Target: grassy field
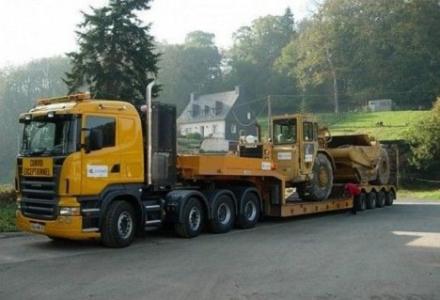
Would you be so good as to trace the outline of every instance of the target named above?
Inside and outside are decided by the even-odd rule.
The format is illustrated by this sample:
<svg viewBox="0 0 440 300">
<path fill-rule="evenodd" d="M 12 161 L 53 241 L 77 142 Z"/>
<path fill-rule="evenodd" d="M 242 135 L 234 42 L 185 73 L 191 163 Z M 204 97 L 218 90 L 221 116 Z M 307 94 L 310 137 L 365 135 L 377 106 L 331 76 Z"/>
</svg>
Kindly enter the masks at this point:
<svg viewBox="0 0 440 300">
<path fill-rule="evenodd" d="M 316 114 L 321 126 L 328 126 L 333 134 L 343 134 L 366 133 L 374 136 L 380 140 L 388 140 L 405 139 L 408 131 L 411 125 L 415 124 L 429 115 L 431 111 L 392 111 L 388 112 L 364 112 L 342 113 L 339 114 L 329 113 Z M 267 135 L 267 118 L 260 118 L 259 122 L 262 128 L 263 137 Z M 377 125 L 382 122 L 382 126 Z"/>
<path fill-rule="evenodd" d="M 405 199 L 412 200 L 423 200 L 440 201 L 440 188 L 436 187 L 438 188 L 430 188 L 408 189 L 402 189 L 398 191 L 398 195 L 400 199 L 407 200 Z"/>
<path fill-rule="evenodd" d="M 386 140 L 405 139 L 409 128 L 425 118 L 430 114 L 430 111 L 393 111 L 389 112 L 373 112 L 351 113 L 343 113 L 338 115 L 334 114 L 317 114 L 322 126 L 328 126 L 334 134 L 342 134 L 367 133 L 376 137 L 380 140 Z"/>
<path fill-rule="evenodd" d="M 16 230 L 15 223 L 15 214 L 16 206 L 15 201 L 12 190 L 12 187 L 7 185 L 3 186 L 0 185 L 0 232 L 8 232 Z"/>
</svg>

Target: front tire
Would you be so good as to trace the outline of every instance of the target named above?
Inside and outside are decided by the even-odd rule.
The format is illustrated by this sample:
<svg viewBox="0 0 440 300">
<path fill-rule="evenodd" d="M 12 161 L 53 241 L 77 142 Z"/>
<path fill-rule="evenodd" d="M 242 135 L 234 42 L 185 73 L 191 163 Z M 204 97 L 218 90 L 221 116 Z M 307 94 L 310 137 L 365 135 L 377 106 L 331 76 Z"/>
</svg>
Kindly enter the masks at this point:
<svg viewBox="0 0 440 300">
<path fill-rule="evenodd" d="M 313 167 L 313 177 L 311 181 L 301 185 L 297 189 L 298 193 L 301 199 L 308 201 L 323 201 L 327 199 L 330 195 L 332 190 L 334 177 L 333 174 L 333 168 L 331 163 L 327 156 L 322 153 L 318 153 L 315 159 Z"/>
<path fill-rule="evenodd" d="M 136 219 L 133 206 L 125 201 L 113 201 L 110 205 L 103 219 L 101 231 L 101 238 L 103 245 L 113 248 L 121 248 L 129 245 L 134 241 L 136 230 Z"/>
<path fill-rule="evenodd" d="M 187 238 L 193 238 L 197 236 L 202 232 L 204 224 L 204 212 L 201 204 L 199 200 L 195 198 L 190 198 L 186 203 L 183 209 L 183 222 L 175 224 L 175 231 L 180 237 Z"/>
</svg>

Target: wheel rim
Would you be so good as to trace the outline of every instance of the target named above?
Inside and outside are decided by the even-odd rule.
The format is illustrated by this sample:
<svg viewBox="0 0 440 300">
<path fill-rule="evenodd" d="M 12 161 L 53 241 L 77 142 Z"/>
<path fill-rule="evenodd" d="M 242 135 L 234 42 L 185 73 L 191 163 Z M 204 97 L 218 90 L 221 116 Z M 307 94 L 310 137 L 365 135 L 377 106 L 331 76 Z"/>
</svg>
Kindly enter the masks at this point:
<svg viewBox="0 0 440 300">
<path fill-rule="evenodd" d="M 201 222 L 201 214 L 200 210 L 196 207 L 192 207 L 189 214 L 188 218 L 189 220 L 189 224 L 192 231 L 196 231 L 199 229 Z"/>
<path fill-rule="evenodd" d="M 217 217 L 220 224 L 225 225 L 229 223 L 232 215 L 230 207 L 225 203 L 221 203 L 217 209 Z"/>
<path fill-rule="evenodd" d="M 253 221 L 255 218 L 257 213 L 257 209 L 255 203 L 251 201 L 248 201 L 245 206 L 244 210 L 245 216 L 248 221 Z"/>
<path fill-rule="evenodd" d="M 123 211 L 119 216 L 117 223 L 118 232 L 119 236 L 123 239 L 125 239 L 129 238 L 133 230 L 133 220 L 131 215 L 126 211 Z"/>
</svg>

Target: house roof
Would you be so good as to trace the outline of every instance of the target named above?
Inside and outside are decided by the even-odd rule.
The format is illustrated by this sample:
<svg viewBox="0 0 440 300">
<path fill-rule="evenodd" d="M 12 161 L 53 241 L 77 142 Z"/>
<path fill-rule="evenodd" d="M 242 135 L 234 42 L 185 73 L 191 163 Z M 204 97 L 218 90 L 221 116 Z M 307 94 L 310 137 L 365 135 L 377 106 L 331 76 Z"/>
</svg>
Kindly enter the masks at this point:
<svg viewBox="0 0 440 300">
<path fill-rule="evenodd" d="M 228 114 L 231 109 L 239 98 L 239 92 L 238 87 L 236 90 L 212 94 L 201 95 L 196 97 L 192 97 L 192 98 L 179 117 L 177 121 L 179 123 L 192 123 L 213 121 L 224 120 Z M 193 114 L 194 108 L 197 104 L 199 107 L 199 112 L 196 116 Z M 221 110 L 216 111 L 216 107 L 217 103 L 221 103 Z"/>
</svg>

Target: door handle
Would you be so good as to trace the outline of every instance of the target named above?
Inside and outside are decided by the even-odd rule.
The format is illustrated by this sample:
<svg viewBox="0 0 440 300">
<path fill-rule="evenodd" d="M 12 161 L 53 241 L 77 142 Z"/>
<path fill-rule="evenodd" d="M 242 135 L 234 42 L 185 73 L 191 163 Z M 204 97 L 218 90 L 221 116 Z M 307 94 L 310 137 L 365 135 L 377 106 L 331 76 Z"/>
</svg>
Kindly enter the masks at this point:
<svg viewBox="0 0 440 300">
<path fill-rule="evenodd" d="M 113 173 L 120 173 L 120 164 L 117 164 L 113 165 L 110 172 Z"/>
</svg>

